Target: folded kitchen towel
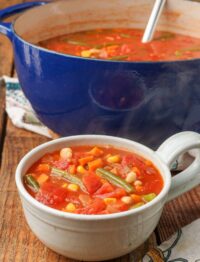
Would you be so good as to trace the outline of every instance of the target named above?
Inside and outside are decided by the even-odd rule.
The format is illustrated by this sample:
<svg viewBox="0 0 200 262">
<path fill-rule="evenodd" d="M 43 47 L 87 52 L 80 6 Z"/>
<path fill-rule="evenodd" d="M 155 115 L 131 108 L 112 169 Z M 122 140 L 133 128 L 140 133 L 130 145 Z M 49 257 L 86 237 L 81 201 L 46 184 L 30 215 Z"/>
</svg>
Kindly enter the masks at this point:
<svg viewBox="0 0 200 262">
<path fill-rule="evenodd" d="M 4 77 L 0 78 L 0 83 L 4 83 L 6 87 L 6 111 L 9 117 L 14 125 L 20 128 L 24 128 L 25 129 L 51 138 L 52 136 L 48 128 L 41 123 L 34 112 L 30 104 L 24 95 L 22 91 L 17 78 L 11 78 L 6 76 L 2 76 Z"/>
<path fill-rule="evenodd" d="M 141 261 L 142 262 L 200 262 L 200 247 L 199 249 L 200 241 L 200 219 L 197 219 L 197 220 L 179 230 L 168 240 L 164 242 L 159 246 L 149 251 Z"/>
</svg>

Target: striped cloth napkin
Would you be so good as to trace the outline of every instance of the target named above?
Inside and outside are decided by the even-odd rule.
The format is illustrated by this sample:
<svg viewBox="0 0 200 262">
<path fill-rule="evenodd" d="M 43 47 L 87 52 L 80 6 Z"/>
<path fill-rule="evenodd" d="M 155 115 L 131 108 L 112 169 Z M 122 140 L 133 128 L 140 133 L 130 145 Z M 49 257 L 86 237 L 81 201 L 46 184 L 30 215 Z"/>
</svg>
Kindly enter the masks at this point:
<svg viewBox="0 0 200 262">
<path fill-rule="evenodd" d="M 6 111 L 9 117 L 14 125 L 20 128 L 24 128 L 25 129 L 45 136 L 51 138 L 52 136 L 48 128 L 41 123 L 34 112 L 30 104 L 24 95 L 22 91 L 19 83 L 17 78 L 11 78 L 6 76 L 2 76 L 0 79 L 1 86 L 3 84 L 5 84 L 6 88 Z"/>
</svg>

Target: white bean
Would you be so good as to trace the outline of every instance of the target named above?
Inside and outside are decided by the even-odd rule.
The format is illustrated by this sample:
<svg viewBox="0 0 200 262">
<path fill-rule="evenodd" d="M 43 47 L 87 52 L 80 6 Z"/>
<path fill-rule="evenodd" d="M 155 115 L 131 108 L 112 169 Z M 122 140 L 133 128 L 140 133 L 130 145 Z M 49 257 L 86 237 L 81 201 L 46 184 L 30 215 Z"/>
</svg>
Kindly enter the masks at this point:
<svg viewBox="0 0 200 262">
<path fill-rule="evenodd" d="M 142 182 L 140 180 L 136 180 L 134 183 L 135 186 L 141 186 L 142 184 Z"/>
<path fill-rule="evenodd" d="M 125 182 L 131 183 L 135 181 L 136 179 L 136 173 L 132 171 L 128 173 L 125 180 L 127 181 Z"/>
<path fill-rule="evenodd" d="M 121 198 L 121 201 L 126 204 L 132 204 L 133 201 L 131 197 L 129 196 L 125 196 Z"/>
<path fill-rule="evenodd" d="M 64 148 L 60 150 L 60 157 L 65 160 L 72 158 L 72 149 L 70 148 Z"/>
</svg>

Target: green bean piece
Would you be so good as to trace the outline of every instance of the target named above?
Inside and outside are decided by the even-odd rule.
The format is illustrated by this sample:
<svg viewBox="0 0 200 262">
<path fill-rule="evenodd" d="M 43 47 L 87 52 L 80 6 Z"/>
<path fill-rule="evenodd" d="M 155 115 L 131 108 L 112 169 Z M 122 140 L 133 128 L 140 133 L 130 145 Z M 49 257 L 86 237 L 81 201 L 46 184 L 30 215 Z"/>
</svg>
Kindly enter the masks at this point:
<svg viewBox="0 0 200 262">
<path fill-rule="evenodd" d="M 36 180 L 31 174 L 27 174 L 26 176 L 25 174 L 25 181 L 30 188 L 35 192 L 38 192 L 40 188 L 39 184 Z"/>
<path fill-rule="evenodd" d="M 185 48 L 181 50 L 185 52 L 187 51 L 196 52 L 200 51 L 200 47 L 192 47 L 190 48 Z"/>
<path fill-rule="evenodd" d="M 177 56 L 178 57 L 182 55 L 182 52 L 178 50 L 176 51 L 175 52 L 175 56 Z"/>
<path fill-rule="evenodd" d="M 124 38 L 130 38 L 132 37 L 128 34 L 121 33 L 120 36 Z"/>
<path fill-rule="evenodd" d="M 88 46 L 88 44 L 84 42 L 73 40 L 68 40 L 67 38 L 66 42 L 73 45 L 87 46 Z"/>
<path fill-rule="evenodd" d="M 144 203 L 142 202 L 140 202 L 136 204 L 131 207 L 131 209 L 134 209 L 144 205 Z"/>
<path fill-rule="evenodd" d="M 174 38 L 175 35 L 173 33 L 167 32 L 165 33 L 160 36 L 153 39 L 155 41 L 162 40 L 166 40 Z"/>
<path fill-rule="evenodd" d="M 108 43 L 100 44 L 94 46 L 95 49 L 99 49 L 111 46 L 119 45 L 123 45 L 121 43 L 117 43 L 112 42 Z"/>
<path fill-rule="evenodd" d="M 125 59 L 128 58 L 128 55 L 122 55 L 120 56 L 114 56 L 109 59 L 112 60 L 120 61 Z"/>
<path fill-rule="evenodd" d="M 153 200 L 157 195 L 154 193 L 149 193 L 151 194 L 147 194 L 143 196 L 144 201 L 149 202 Z"/>
<path fill-rule="evenodd" d="M 101 177 L 107 180 L 112 184 L 116 186 L 118 186 L 124 189 L 126 189 L 124 190 L 128 193 L 134 192 L 132 191 L 134 190 L 132 185 L 131 185 L 121 178 L 117 176 L 111 172 L 102 168 L 97 168 L 96 170 L 96 174 Z"/>
<path fill-rule="evenodd" d="M 78 178 L 74 173 L 73 175 L 68 173 L 68 172 L 65 171 L 54 167 L 52 167 L 51 171 L 51 175 L 54 176 L 62 178 L 67 180 L 68 182 L 73 183 L 79 186 L 83 191 L 87 192 L 87 191 L 80 178 Z"/>
</svg>

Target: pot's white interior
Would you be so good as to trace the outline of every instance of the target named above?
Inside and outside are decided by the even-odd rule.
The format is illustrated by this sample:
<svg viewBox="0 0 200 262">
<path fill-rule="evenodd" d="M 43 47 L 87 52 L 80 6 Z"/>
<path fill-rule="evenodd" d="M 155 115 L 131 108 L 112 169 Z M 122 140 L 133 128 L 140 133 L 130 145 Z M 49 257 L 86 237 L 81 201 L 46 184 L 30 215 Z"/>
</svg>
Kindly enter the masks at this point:
<svg viewBox="0 0 200 262">
<path fill-rule="evenodd" d="M 111 28 L 115 27 L 126 28 L 144 28 L 147 22 L 154 0 L 83 0 L 70 0 L 66 1 L 64 0 L 31 9 L 18 17 L 15 23 L 14 28 L 17 34 L 27 41 L 34 43 L 56 36 L 68 33 L 90 29 L 101 28 Z M 200 3 L 184 0 L 168 0 L 158 25 L 158 30 L 168 31 L 192 36 L 196 37 L 200 37 Z"/>
</svg>

